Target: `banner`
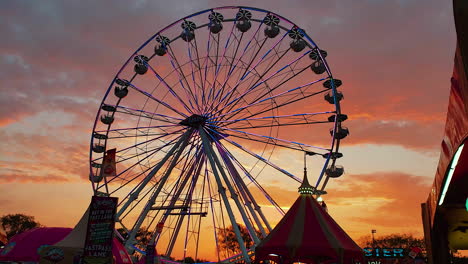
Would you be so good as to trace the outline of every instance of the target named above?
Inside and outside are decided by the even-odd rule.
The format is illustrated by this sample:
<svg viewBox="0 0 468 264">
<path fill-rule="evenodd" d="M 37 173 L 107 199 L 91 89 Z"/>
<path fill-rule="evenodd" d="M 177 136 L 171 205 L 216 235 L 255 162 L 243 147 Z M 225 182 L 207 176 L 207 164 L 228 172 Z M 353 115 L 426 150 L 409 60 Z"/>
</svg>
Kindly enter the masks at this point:
<svg viewBox="0 0 468 264">
<path fill-rule="evenodd" d="M 101 169 L 101 176 L 104 177 L 112 177 L 116 176 L 116 150 L 115 148 L 107 151 L 104 157 Z"/>
<path fill-rule="evenodd" d="M 112 245 L 114 234 L 114 223 L 118 198 L 112 197 L 107 197 L 93 196 L 90 207 L 88 224 L 83 257 L 84 263 L 91 264 L 112 263 L 113 254 L 112 253 Z"/>
</svg>

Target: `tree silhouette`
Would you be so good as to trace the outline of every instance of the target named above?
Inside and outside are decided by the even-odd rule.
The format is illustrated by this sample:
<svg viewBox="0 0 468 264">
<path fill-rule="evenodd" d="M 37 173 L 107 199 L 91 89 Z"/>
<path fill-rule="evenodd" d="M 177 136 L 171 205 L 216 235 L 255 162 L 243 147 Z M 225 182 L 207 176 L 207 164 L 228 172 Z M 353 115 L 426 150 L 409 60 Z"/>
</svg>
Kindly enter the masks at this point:
<svg viewBox="0 0 468 264">
<path fill-rule="evenodd" d="M 8 214 L 0 217 L 0 223 L 2 227 L 6 233 L 7 238 L 9 239 L 15 235 L 34 228 L 42 226 L 39 223 L 35 221 L 33 216 L 23 215 L 25 214 Z"/>
<path fill-rule="evenodd" d="M 141 249 L 145 250 L 148 243 L 150 242 L 152 234 L 151 231 L 148 230 L 147 227 L 141 227 L 139 231 L 136 233 L 135 238 L 137 242 L 136 246 Z M 128 235 L 123 228 L 118 228 L 117 230 L 124 239 L 125 239 L 129 236 Z"/>
<path fill-rule="evenodd" d="M 228 227 L 219 230 L 218 235 L 218 242 L 220 249 L 226 257 L 231 256 L 240 252 L 240 247 L 235 234 L 233 226 L 232 225 Z M 254 242 L 251 237 L 246 227 L 238 223 L 237 223 L 243 240 L 246 248 L 248 249 L 254 245 Z M 262 235 L 260 231 L 255 230 L 258 238 L 262 239 Z"/>
<path fill-rule="evenodd" d="M 425 241 L 421 238 L 416 238 L 411 235 L 407 234 L 389 234 L 391 235 L 381 236 L 376 238 L 374 243 L 369 235 L 365 237 L 360 239 L 359 243 L 361 247 L 366 248 L 364 247 L 379 248 L 403 248 L 407 249 L 413 247 L 418 247 L 424 250 L 425 246 Z"/>
</svg>

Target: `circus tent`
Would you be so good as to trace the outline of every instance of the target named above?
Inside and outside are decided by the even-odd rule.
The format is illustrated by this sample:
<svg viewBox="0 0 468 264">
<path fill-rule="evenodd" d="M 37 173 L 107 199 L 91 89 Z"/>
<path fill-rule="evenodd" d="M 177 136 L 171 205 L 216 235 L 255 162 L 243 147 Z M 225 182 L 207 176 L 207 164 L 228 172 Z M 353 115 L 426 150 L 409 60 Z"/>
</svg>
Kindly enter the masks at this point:
<svg viewBox="0 0 468 264">
<path fill-rule="evenodd" d="M 363 251 L 346 233 L 320 205 L 313 196 L 315 189 L 309 185 L 305 172 L 303 184 L 299 188 L 300 195 L 290 209 L 284 216 L 274 229 L 270 233 L 256 248 L 256 261 L 272 260 L 277 263 L 292 263 L 296 262 L 309 263 L 340 263 L 345 264 L 358 263 L 363 261 Z"/>
</svg>

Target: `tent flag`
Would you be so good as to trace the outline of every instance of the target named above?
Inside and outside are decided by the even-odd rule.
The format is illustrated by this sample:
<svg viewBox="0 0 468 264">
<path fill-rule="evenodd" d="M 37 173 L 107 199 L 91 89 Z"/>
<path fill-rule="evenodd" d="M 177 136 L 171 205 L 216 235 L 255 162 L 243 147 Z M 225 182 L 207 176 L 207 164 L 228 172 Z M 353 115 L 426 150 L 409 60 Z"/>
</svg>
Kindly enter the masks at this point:
<svg viewBox="0 0 468 264">
<path fill-rule="evenodd" d="M 113 149 L 107 150 L 103 160 L 101 172 L 101 176 L 104 177 L 112 177 L 116 176 L 116 150 L 115 148 Z"/>
</svg>

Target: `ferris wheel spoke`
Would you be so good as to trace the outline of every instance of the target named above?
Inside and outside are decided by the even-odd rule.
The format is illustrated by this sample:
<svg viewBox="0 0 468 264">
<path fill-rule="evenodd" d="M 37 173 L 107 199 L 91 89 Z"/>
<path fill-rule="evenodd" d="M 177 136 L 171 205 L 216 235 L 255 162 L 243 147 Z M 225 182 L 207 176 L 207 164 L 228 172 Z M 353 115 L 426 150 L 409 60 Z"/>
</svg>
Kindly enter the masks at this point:
<svg viewBox="0 0 468 264">
<path fill-rule="evenodd" d="M 245 110 L 250 114 L 254 114 L 251 112 L 249 111 L 251 110 Z M 212 84 L 208 81 L 207 81 L 210 86 Z M 218 80 L 217 82 L 219 84 L 220 84 Z M 227 85 L 229 87 L 230 87 L 228 83 Z M 248 122 L 248 121 L 247 120 L 247 122 Z"/>
<path fill-rule="evenodd" d="M 189 130 L 184 133 L 172 147 L 164 157 L 152 170 L 139 185 L 134 188 L 129 194 L 130 198 L 128 200 L 125 204 L 121 205 L 120 209 L 117 214 L 116 216 L 117 220 L 122 213 L 123 213 L 133 200 L 137 198 L 142 189 L 146 186 L 159 170 L 182 144 L 184 141 L 185 143 L 192 131 Z"/>
<path fill-rule="evenodd" d="M 224 88 L 222 94 L 221 92 L 221 96 L 216 105 L 212 107 L 212 111 L 217 112 L 221 105 L 224 101 L 229 100 L 236 91 L 236 90 L 243 82 L 249 80 L 242 77 L 241 77 L 233 87 L 224 96 Z M 250 67 L 252 63 L 258 55 L 262 47 L 263 47 L 267 40 L 267 38 L 264 38 L 264 39 L 260 45 L 260 47 L 254 55 L 250 61 L 244 68 L 245 68 L 244 72 L 241 76 L 246 76 L 246 74 L 249 70 L 249 66 Z M 232 72 L 230 75 L 234 75 Z M 255 68 L 254 69 L 256 72 Z"/>
<path fill-rule="evenodd" d="M 326 148 L 320 147 L 298 142 L 282 139 L 275 137 L 262 135 L 229 128 L 211 125 L 212 128 L 217 129 L 230 136 L 238 137 L 246 139 L 252 141 L 262 142 L 270 145 L 279 146 L 300 151 L 304 151 L 315 152 L 308 149 L 314 149 L 317 151 L 326 151 L 327 154 L 330 150 Z"/>
<path fill-rule="evenodd" d="M 221 95 L 225 87 L 225 86 L 229 79 L 233 69 L 235 59 L 241 42 L 244 35 L 242 33 L 239 39 L 235 34 L 234 37 L 237 41 L 238 40 L 235 48 L 234 55 L 233 55 L 231 60 L 229 61 L 229 57 L 228 59 L 226 56 L 226 58 L 229 62 L 228 66 L 228 67 L 226 70 L 226 76 L 220 88 L 218 87 L 217 91 L 212 101 L 212 104 L 214 104 L 218 99 Z"/>
<path fill-rule="evenodd" d="M 210 60 L 210 54 L 211 42 L 215 40 L 212 40 L 212 35 L 210 31 L 208 31 L 208 37 L 207 46 L 204 64 L 204 73 L 202 78 L 201 76 L 202 82 L 202 87 L 203 87 L 201 96 L 202 100 L 203 107 L 202 112 L 205 112 L 206 106 L 205 107 L 207 99 L 208 100 L 206 92 L 206 82 L 208 78 L 208 63 Z"/>
<path fill-rule="evenodd" d="M 197 65 L 192 57 L 190 43 L 187 43 L 188 49 L 188 55 L 190 60 L 190 64 L 191 74 L 190 74 L 193 84 L 195 91 L 202 91 L 203 93 L 203 87 L 202 89 L 201 84 L 198 84 L 196 79 L 197 79 L 195 71 L 196 72 L 197 72 L 201 74 L 201 70 L 199 67 L 198 72 L 197 69 L 194 69 L 194 63 L 198 68 L 199 66 L 199 64 Z M 201 112 L 201 110 L 202 109 L 198 108 L 198 111 Z M 203 106 L 203 101 L 201 103 Z M 199 98 L 195 99 L 198 100 L 198 99 Z"/>
<path fill-rule="evenodd" d="M 178 124 L 184 119 L 166 115 L 150 112 L 144 110 L 127 107 L 120 105 L 116 106 L 114 106 L 117 112 L 134 116 L 146 118 L 150 119 L 167 123 L 176 124 Z"/>
<path fill-rule="evenodd" d="M 94 131 L 97 133 L 104 133 L 108 132 L 107 139 L 111 140 L 114 139 L 125 138 L 129 138 L 143 136 L 147 137 L 150 136 L 156 136 L 163 135 L 170 136 L 171 133 L 176 134 L 181 133 L 182 130 L 185 130 L 185 128 L 182 128 L 178 125 L 165 125 L 161 126 L 154 126 L 142 127 L 124 128 L 110 129 L 106 131 L 102 130 Z"/>
<path fill-rule="evenodd" d="M 221 145 L 228 156 L 242 171 L 250 181 L 250 182 L 254 184 L 270 203 L 274 207 L 283 215 L 285 214 L 284 210 L 280 206 L 262 186 L 258 182 L 251 174 L 233 154 L 222 144 Z M 244 182 L 242 178 L 239 175 L 239 180 L 254 206 L 254 208 L 262 219 L 263 223 L 266 225 L 268 230 L 271 231 L 272 229 L 265 215 L 251 193 L 248 187 Z M 251 155 L 256 155 L 252 153 Z"/>
<path fill-rule="evenodd" d="M 206 53 L 205 62 L 204 86 L 205 88 L 202 97 L 205 101 L 203 109 L 203 113 L 207 112 L 209 103 L 214 96 L 213 91 L 215 81 L 216 82 L 220 82 L 213 78 L 213 82 L 210 85 L 209 78 L 209 69 L 214 69 L 214 74 L 216 74 L 217 64 L 218 64 L 219 46 L 220 37 L 217 33 L 216 38 L 212 37 L 210 32 L 209 40 Z M 210 51 L 215 48 L 215 54 L 210 56 Z M 217 45 L 211 45 L 213 41 Z"/>
<path fill-rule="evenodd" d="M 336 111 L 325 111 L 327 112 L 307 113 L 286 115 L 274 116 L 269 116 L 253 118 L 246 118 L 238 119 L 224 120 L 213 122 L 216 125 L 238 130 L 241 129 L 250 129 L 277 126 L 305 125 L 307 124 L 330 123 L 327 119 L 328 117 L 320 121 L 320 115 L 334 114 Z M 230 127 L 233 125 L 235 127 Z"/>
<path fill-rule="evenodd" d="M 178 57 L 174 55 L 174 52 L 171 46 L 169 44 L 168 49 L 168 53 L 171 63 L 170 63 L 173 69 L 177 72 L 180 85 L 185 90 L 190 104 L 192 104 L 190 99 L 191 97 L 194 101 L 196 106 L 199 108 L 199 104 L 197 98 L 197 97 L 192 90 L 190 85 L 187 79 L 182 67 L 177 58 Z"/>
<path fill-rule="evenodd" d="M 174 144 L 175 142 L 178 138 L 175 138 L 175 139 L 169 142 L 165 142 L 161 140 L 160 140 L 163 144 L 164 145 L 150 148 L 138 148 L 136 154 L 129 154 L 126 152 L 133 153 L 134 153 L 135 149 L 133 148 L 121 154 L 116 156 L 116 162 L 117 164 L 121 163 L 126 162 L 133 159 L 138 159 L 138 163 L 135 163 L 141 165 L 143 164 L 141 163 L 155 154 L 160 151 L 162 153 L 166 153 L 168 152 L 164 149 Z"/>
<path fill-rule="evenodd" d="M 288 90 L 271 96 L 251 103 L 241 107 L 235 109 L 216 117 L 216 119 L 224 118 L 222 119 L 231 119 L 243 111 L 247 109 L 255 108 L 256 107 L 261 109 L 259 112 L 258 108 L 254 115 L 251 114 L 243 118 L 250 118 L 269 111 L 273 109 L 279 109 L 279 108 L 305 99 L 325 92 L 330 89 L 322 89 L 318 91 L 311 90 L 315 84 L 327 79 L 328 78 L 320 78 L 322 79 L 315 80 Z M 275 106 L 271 106 L 271 102 L 275 102 Z"/>
<path fill-rule="evenodd" d="M 163 143 L 166 144 L 160 147 L 163 148 L 172 144 L 173 144 L 173 142 L 183 136 L 181 135 L 176 135 L 180 132 L 178 131 L 171 134 L 167 133 L 155 138 L 150 139 L 124 148 L 116 150 L 116 155 L 125 155 L 121 153 L 129 152 L 128 151 L 133 149 L 144 144 L 145 144 L 158 140 L 165 142 L 161 140 L 161 139 L 167 136 L 174 136 L 175 134 L 175 139 L 167 143 Z M 101 155 L 100 157 L 93 159 L 90 161 L 94 162 L 102 160 L 103 158 Z M 179 130 L 182 131 L 182 130 L 183 129 Z"/>
<path fill-rule="evenodd" d="M 171 132 L 172 133 L 163 133 L 157 137 L 154 138 L 150 138 L 138 143 L 128 146 L 123 146 L 116 151 L 116 154 L 122 153 L 122 152 L 130 150 L 138 147 L 145 144 L 152 143 L 155 141 L 160 141 L 164 142 L 162 139 L 167 137 L 168 139 L 171 137 L 179 138 L 183 135 L 180 135 L 187 130 L 185 129 L 179 129 L 179 130 Z"/>
<path fill-rule="evenodd" d="M 264 80 L 263 78 L 266 74 L 271 68 L 271 67 L 266 71 L 262 74 L 261 78 L 258 78 L 256 82 L 255 82 L 243 93 L 238 97 L 225 104 L 227 112 L 234 108 L 236 104 L 240 101 L 240 99 L 254 92 L 261 91 L 262 88 L 267 91 L 259 98 L 261 98 L 265 95 L 269 94 L 280 87 L 285 83 L 291 80 L 309 68 L 310 64 L 300 70 L 296 72 L 290 68 L 294 65 L 300 60 L 310 53 L 310 51 L 307 51 L 297 58 L 296 58 L 279 69 L 266 78 Z M 268 81 L 273 81 L 273 79 L 279 76 L 283 73 L 288 73 L 292 71 L 292 76 L 288 77 L 285 81 L 280 82 L 280 84 L 274 86 L 273 88 L 269 89 Z M 289 68 L 291 69 L 289 72 L 284 70 Z M 283 53 L 285 55 L 288 50 Z M 277 61 L 279 61 L 280 57 Z"/>
<path fill-rule="evenodd" d="M 265 81 L 265 88 L 266 92 L 252 100 L 244 106 L 256 105 L 257 101 L 259 103 L 265 102 L 273 102 L 276 106 L 279 104 L 278 101 L 286 97 L 294 97 L 298 99 L 303 99 L 307 98 L 302 89 L 303 87 L 307 87 L 316 83 L 322 81 L 322 79 L 316 80 L 301 86 L 295 88 L 299 88 L 292 91 L 288 90 L 285 92 L 280 93 L 280 95 L 276 95 L 272 96 L 272 92 L 297 76 L 302 73 L 309 68 L 305 67 L 297 73 L 284 79 L 278 84 L 271 88 Z M 238 101 L 228 108 L 228 111 L 230 111 L 240 104 L 240 101 Z M 270 97 L 263 98 L 268 95 Z M 233 118 L 230 116 L 226 118 Z M 260 90 L 256 91 L 260 93 Z M 252 90 L 252 94 L 253 92 L 255 90 Z"/>
<path fill-rule="evenodd" d="M 115 163 L 122 163 L 129 160 L 134 158 L 138 158 L 138 161 L 134 163 L 122 171 L 117 174 L 114 178 L 110 179 L 107 183 L 110 183 L 117 179 L 126 179 L 125 175 L 129 172 L 135 167 L 141 165 L 145 160 L 149 159 L 160 151 L 163 153 L 168 154 L 168 151 L 164 151 L 163 149 L 172 145 L 176 144 L 178 142 L 175 140 L 180 140 L 180 137 L 179 137 L 164 145 L 153 149 L 147 150 L 138 154 L 127 157 L 120 156 L 118 161 Z M 147 168 L 132 178 L 128 180 L 127 179 L 125 184 L 114 190 L 114 192 L 118 191 L 119 189 L 123 187 L 127 184 L 133 181 L 137 178 L 145 174 L 153 167 L 148 165 Z M 164 160 L 161 159 L 156 162 L 156 164 Z"/>
<path fill-rule="evenodd" d="M 233 63 L 236 59 L 236 58 L 240 44 L 245 33 L 241 33 L 241 35 L 238 41 L 238 45 L 236 45 L 236 48 L 228 69 L 226 77 L 224 82 L 213 102 L 215 102 L 218 96 L 218 94 L 221 100 L 224 95 L 224 91 L 228 82 L 234 71 L 237 67 L 238 63 L 242 61 L 242 59 L 247 53 L 247 51 L 254 40 L 258 43 L 257 39 L 259 34 L 258 34 L 263 24 L 259 23 L 258 27 L 252 37 L 247 43 L 244 48 L 241 55 L 240 56 L 237 60 L 236 64 Z M 267 39 L 266 37 L 265 37 L 257 52 L 258 53 L 263 46 Z M 250 61 L 246 69 L 247 70 L 250 65 L 257 55 L 257 53 Z M 219 105 L 219 102 L 215 108 Z"/>
<path fill-rule="evenodd" d="M 241 83 L 245 81 L 249 74 L 257 71 L 256 68 L 260 65 L 266 61 L 266 59 L 272 58 L 269 56 L 272 50 L 274 50 L 281 42 L 287 34 L 286 32 L 280 40 L 279 40 L 267 51 L 265 53 L 256 63 L 251 69 L 250 66 L 255 58 L 256 58 L 261 49 L 264 45 L 266 41 L 266 37 L 260 48 L 250 62 L 248 66 L 245 71 L 239 79 L 238 81 L 228 93 L 220 100 L 218 104 L 215 108 L 218 109 L 220 104 L 226 101 L 229 102 L 233 95 L 237 90 Z M 262 74 L 258 74 L 258 77 L 255 83 L 262 79 L 286 54 L 290 50 L 287 49 L 279 56 L 276 54 L 278 58 L 274 62 L 270 64 L 267 68 Z"/>
<path fill-rule="evenodd" d="M 299 93 L 293 94 L 288 94 L 283 96 L 279 96 L 274 98 L 270 98 L 275 102 L 275 106 L 271 107 L 266 107 L 252 115 L 253 114 L 249 114 L 243 117 L 245 118 L 249 118 L 254 117 L 273 110 L 274 109 L 279 109 L 285 106 L 307 99 L 307 98 L 321 94 L 329 90 L 330 89 L 323 89 L 317 92 L 309 91 L 303 91 Z M 233 117 L 240 113 L 241 112 L 237 112 L 236 114 L 231 117 Z M 285 101 L 282 101 L 278 102 L 279 98 L 280 99 Z M 267 101 L 262 101 L 265 102 Z"/>
<path fill-rule="evenodd" d="M 183 132 L 173 132 L 171 131 L 169 132 L 165 130 L 164 131 L 158 132 L 140 131 L 136 133 L 129 135 L 124 134 L 117 131 L 116 134 L 119 134 L 115 136 L 109 136 L 108 138 L 109 140 L 116 139 L 129 138 L 148 137 L 154 137 L 163 135 L 164 136 L 170 136 L 174 134 L 180 134 Z"/>
<path fill-rule="evenodd" d="M 204 81 L 202 70 L 202 65 L 200 59 L 199 51 L 197 41 L 197 37 L 195 37 L 193 43 L 192 42 L 188 43 L 191 47 L 191 49 L 195 51 L 196 59 L 192 59 L 192 53 L 193 52 L 189 52 L 189 57 L 191 61 L 192 71 L 192 76 L 194 83 L 198 84 L 195 86 L 198 87 L 201 92 L 202 105 L 206 104 L 204 96 L 205 92 Z M 196 81 L 196 77 L 194 76 L 193 69 L 193 65 L 195 64 L 199 76 L 199 85 Z M 201 112 L 201 109 L 198 110 Z M 190 47 L 189 50 L 190 51 Z"/>
<path fill-rule="evenodd" d="M 252 82 L 247 87 L 244 92 L 238 93 L 241 94 L 237 97 L 231 100 L 232 101 L 225 102 L 224 107 L 220 109 L 228 109 L 228 112 L 233 106 L 233 104 L 238 102 L 242 99 L 248 94 L 255 90 L 258 87 L 262 88 L 261 87 L 262 83 L 268 87 L 267 81 L 272 79 L 281 74 L 283 70 L 287 68 L 287 66 L 291 64 L 296 62 L 298 59 L 294 60 L 289 64 L 281 68 L 272 74 L 268 77 L 264 79 L 265 75 L 272 69 L 273 69 L 280 60 L 288 53 L 289 49 L 287 49 L 279 56 L 277 56 L 276 60 L 272 63 L 270 63 L 269 67 L 260 75 Z M 255 68 L 261 63 L 257 63 L 253 69 L 253 70 L 257 69 Z M 219 109 L 216 113 L 220 113 Z M 299 57 L 302 58 L 303 56 Z M 263 56 L 262 59 L 263 61 Z"/>
<path fill-rule="evenodd" d="M 186 103 L 182 99 L 176 92 L 166 81 L 149 63 L 144 64 L 147 65 L 149 69 L 153 72 L 154 75 L 168 90 L 179 102 L 189 113 L 193 114 L 193 113 L 192 109 L 188 107 Z"/>
<path fill-rule="evenodd" d="M 278 166 L 272 163 L 272 162 L 265 158 L 260 155 L 253 152 L 244 147 L 240 144 L 234 141 L 227 138 L 223 138 L 223 140 L 225 140 L 231 144 L 232 145 L 238 148 L 252 156 L 257 159 L 261 161 L 291 178 L 299 182 L 302 182 L 302 179 L 285 170 Z M 216 130 L 215 133 L 217 133 Z"/>
<path fill-rule="evenodd" d="M 216 37 L 213 37 L 213 33 L 210 31 L 208 31 L 208 43 L 206 52 L 205 63 L 205 70 L 203 84 L 203 90 L 202 97 L 204 100 L 204 106 L 203 111 L 204 113 L 208 111 L 210 103 L 214 99 L 214 94 L 215 84 L 220 83 L 217 77 L 218 63 L 220 48 L 220 34 L 215 34 Z M 208 71 L 208 67 L 210 61 L 213 69 L 214 67 L 214 72 L 215 78 L 211 85 L 207 83 L 209 79 Z M 210 55 L 210 51 L 214 49 L 214 55 Z M 231 36 L 234 28 L 234 23 L 231 29 Z M 216 45 L 211 45 L 213 41 Z M 224 60 L 223 56 L 220 63 Z M 229 43 L 227 41 L 226 45 Z M 207 91 L 208 86 L 209 90 Z"/>
<path fill-rule="evenodd" d="M 170 105 L 163 101 L 155 97 L 151 94 L 135 86 L 134 84 L 130 83 L 129 82 L 129 87 L 130 87 L 142 94 L 151 99 L 164 106 L 168 109 L 184 117 L 185 119 L 187 116 L 187 115 L 177 110 Z"/>
<path fill-rule="evenodd" d="M 216 47 L 216 62 L 215 67 L 214 80 L 209 90 L 209 95 L 212 95 L 212 102 L 215 101 L 215 98 L 217 94 L 218 94 L 220 89 L 215 86 L 218 82 L 218 78 L 220 71 L 222 64 L 223 66 L 224 59 L 226 59 L 227 58 L 226 53 L 230 45 L 231 39 L 234 35 L 235 38 L 234 30 L 235 26 L 235 23 L 232 23 L 232 24 L 229 35 L 226 40 L 222 54 L 221 58 L 222 59 L 218 61 L 219 55 L 219 48 L 220 43 L 219 38 L 219 33 L 218 35 L 218 39 Z M 218 90 L 218 92 L 214 91 Z"/>
</svg>

